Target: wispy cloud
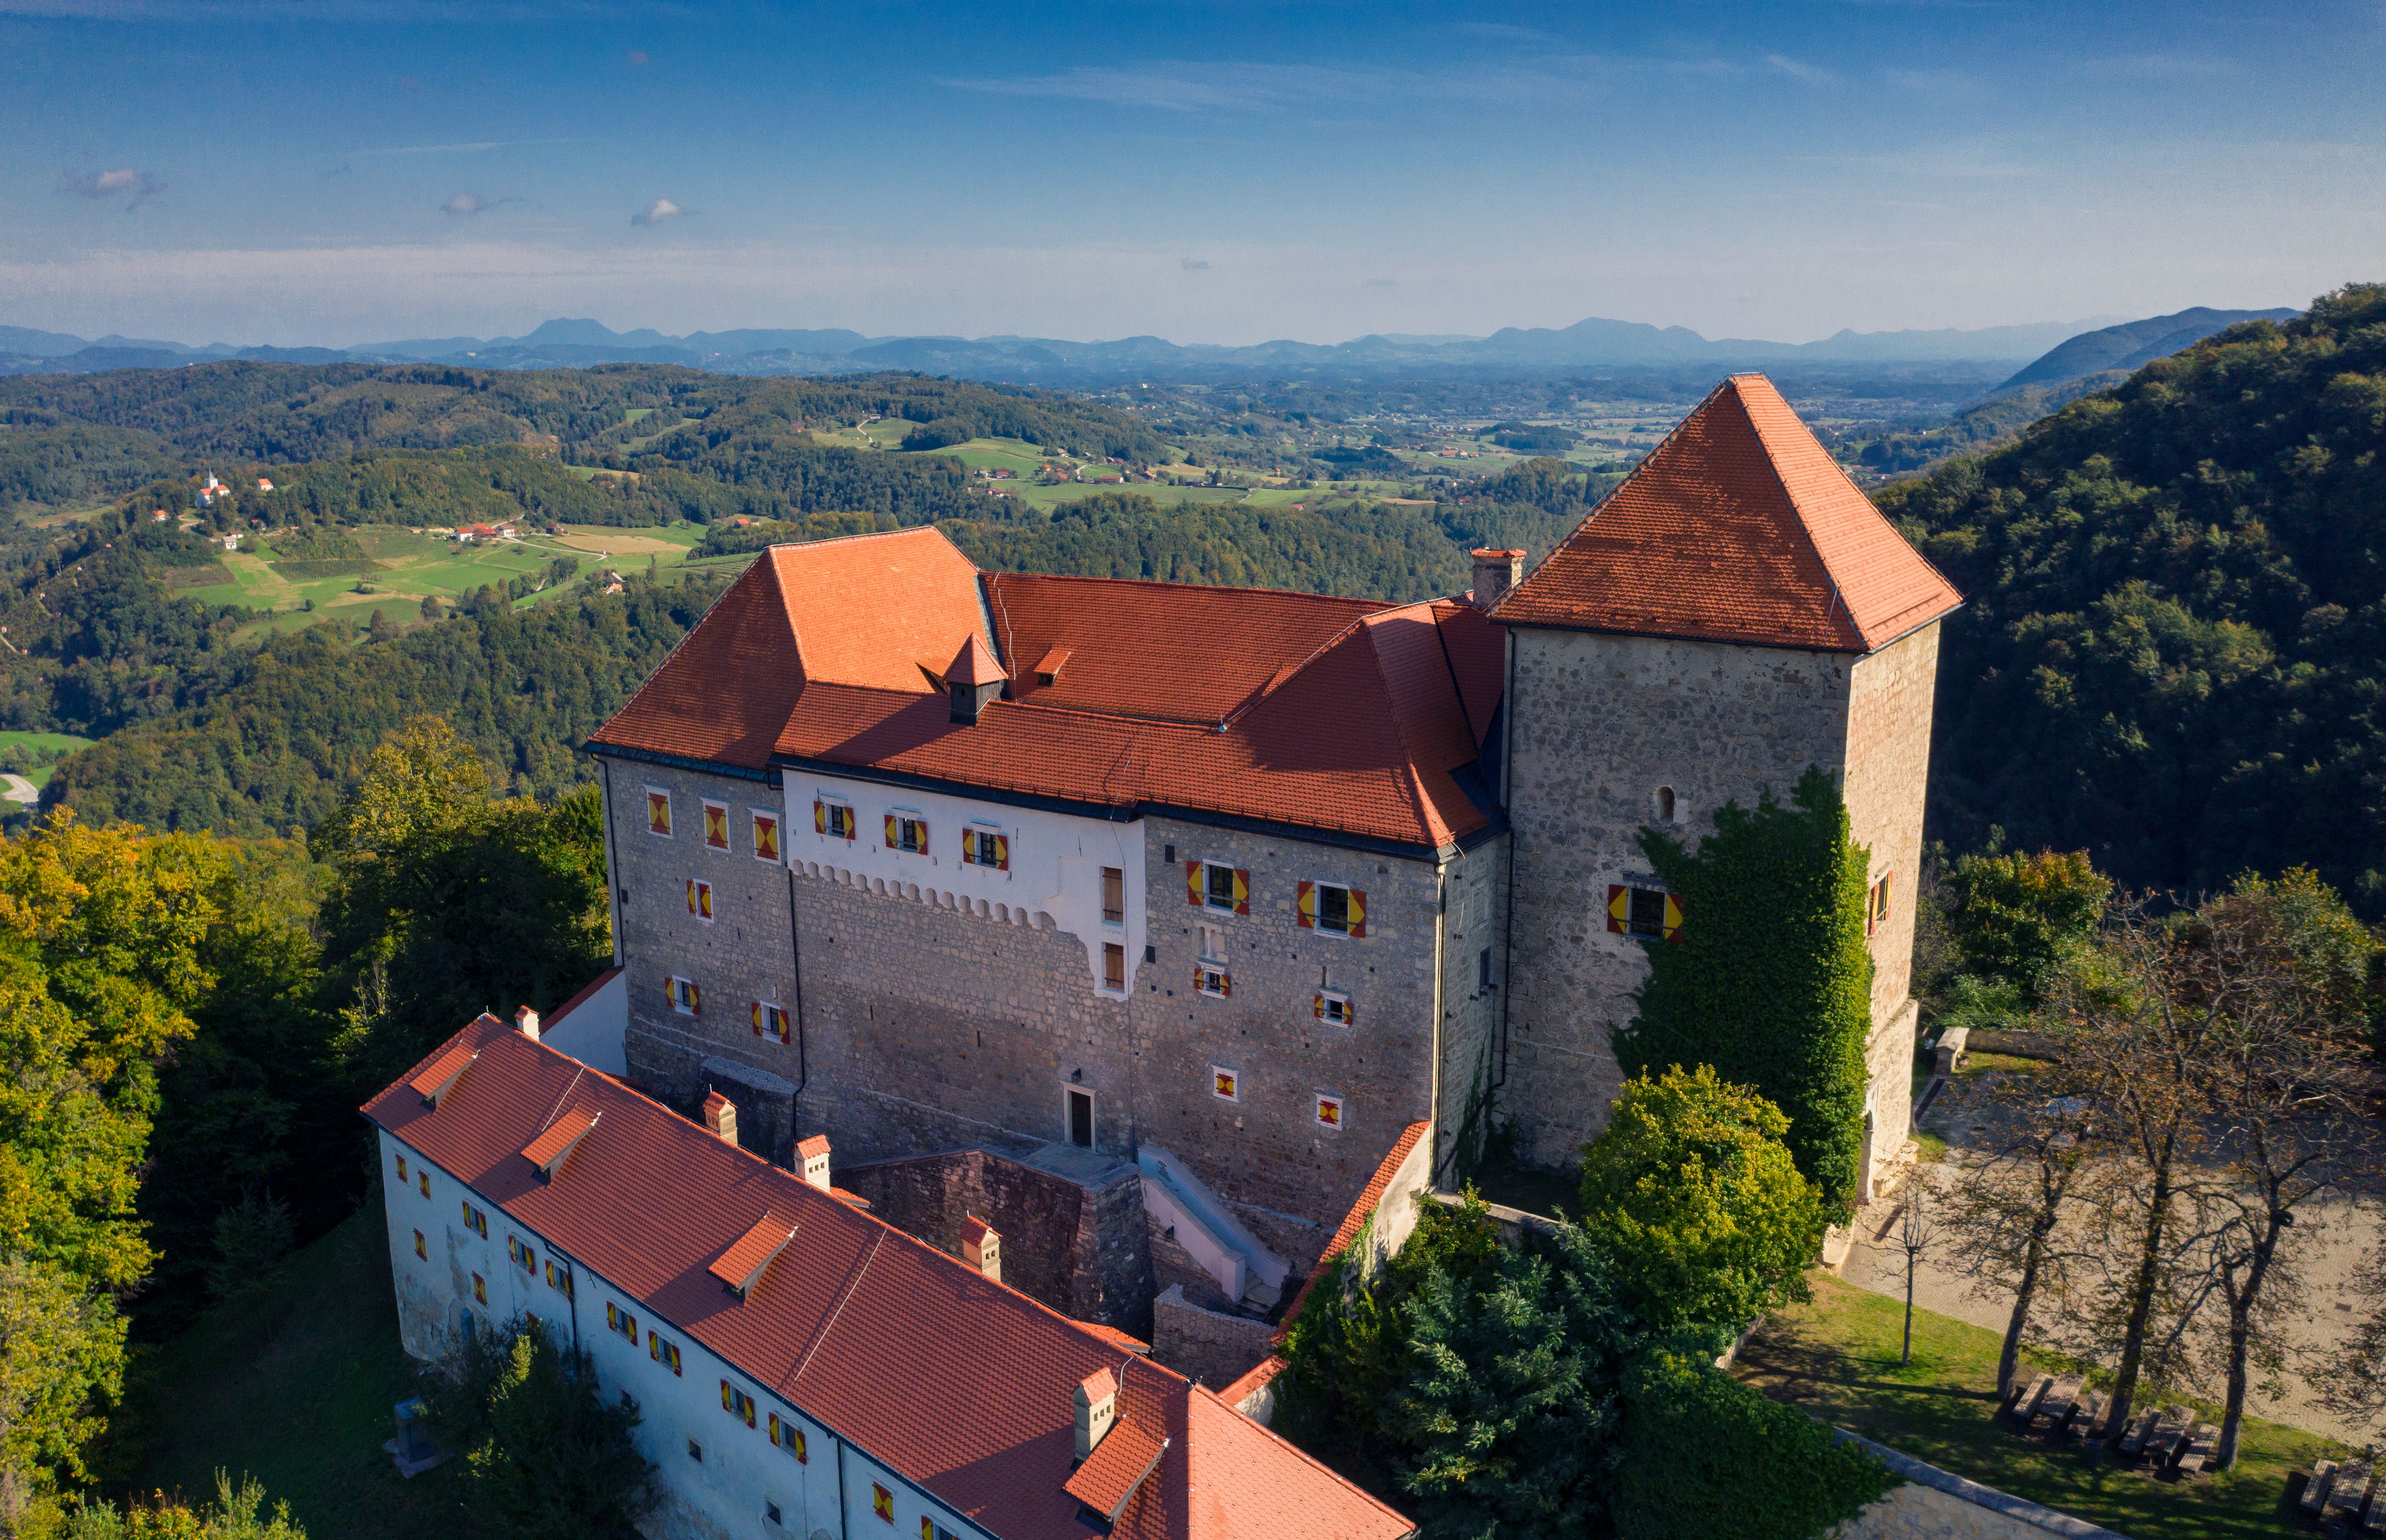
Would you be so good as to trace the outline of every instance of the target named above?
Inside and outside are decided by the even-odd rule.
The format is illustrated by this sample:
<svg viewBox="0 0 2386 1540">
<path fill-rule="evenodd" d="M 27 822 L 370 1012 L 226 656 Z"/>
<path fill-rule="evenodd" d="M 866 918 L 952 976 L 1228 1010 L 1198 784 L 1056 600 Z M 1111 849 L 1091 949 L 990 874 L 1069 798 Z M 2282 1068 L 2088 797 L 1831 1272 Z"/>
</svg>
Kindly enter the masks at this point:
<svg viewBox="0 0 2386 1540">
<path fill-rule="evenodd" d="M 497 208 L 524 202 L 521 196 L 508 196 L 491 199 L 467 192 L 458 192 L 442 206 L 444 212 L 451 216 L 470 218 L 492 211 Z"/>
<path fill-rule="evenodd" d="M 657 225 L 675 218 L 693 216 L 697 210 L 684 208 L 670 199 L 657 199 L 643 210 L 633 215 L 630 219 L 631 225 L 643 227 Z"/>
<path fill-rule="evenodd" d="M 1182 259 L 1180 265 L 1182 269 L 1187 271 L 1208 270 L 1212 265 L 1208 260 L 1187 257 Z"/>
<path fill-rule="evenodd" d="M 95 172 L 71 172 L 63 179 L 64 189 L 96 201 L 125 197 L 127 212 L 165 190 L 167 185 L 146 171 L 128 167 Z"/>
<path fill-rule="evenodd" d="M 627 52 L 626 59 L 630 67 L 634 69 L 647 67 L 650 62 L 650 56 L 647 51 L 640 49 L 632 49 Z"/>
<path fill-rule="evenodd" d="M 546 138 L 503 141 L 486 141 L 359 148 L 345 153 L 358 157 L 406 156 L 455 153 L 478 153 L 509 147 L 573 144 L 575 140 L 569 138 Z"/>
<path fill-rule="evenodd" d="M 2150 53 L 2082 60 L 2079 67 L 2089 74 L 2158 79 L 2206 78 L 2223 73 L 2231 68 L 2226 60 L 2206 56 L 2167 53 Z"/>
<path fill-rule="evenodd" d="M 1883 70 L 1883 78 L 1890 83 L 1901 89 L 1917 94 L 1945 97 L 1971 95 L 1981 93 L 1984 88 L 1975 78 L 1954 70 L 1941 69 L 1891 69 Z"/>
<path fill-rule="evenodd" d="M 1136 66 L 1079 66 L 1053 74 L 1022 77 L 945 78 L 938 82 L 951 88 L 1000 95 L 1073 100 L 1129 108 L 1182 112 L 1260 112 L 1284 110 L 1304 105 L 1420 100 L 1505 102 L 1562 90 L 1579 91 L 1587 78 L 1616 63 L 1651 63 L 1669 69 L 1683 68 L 1677 61 L 1617 61 L 1596 56 L 1572 55 L 1535 58 L 1524 64 L 1466 62 L 1438 71 L 1249 62 L 1157 61 Z M 1689 68 L 1704 71 L 1708 64 L 1694 60 Z"/>
<path fill-rule="evenodd" d="M 1835 72 L 1824 68 L 1809 64 L 1777 53 L 1764 56 L 1764 63 L 1775 71 L 1810 86 L 1820 86 L 1835 82 L 1838 78 Z"/>
</svg>

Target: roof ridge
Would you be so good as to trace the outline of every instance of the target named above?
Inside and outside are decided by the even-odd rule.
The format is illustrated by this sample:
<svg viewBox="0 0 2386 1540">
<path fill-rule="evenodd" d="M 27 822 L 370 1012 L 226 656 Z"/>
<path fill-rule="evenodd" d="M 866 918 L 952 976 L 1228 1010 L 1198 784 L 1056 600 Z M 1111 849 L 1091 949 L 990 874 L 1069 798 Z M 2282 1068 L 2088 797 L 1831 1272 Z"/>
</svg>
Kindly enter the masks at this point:
<svg viewBox="0 0 2386 1540">
<path fill-rule="evenodd" d="M 1359 616 L 1321 643 L 1297 663 L 1280 667 L 1259 691 L 1221 718 L 1212 731 L 1222 734 L 1284 686 L 1287 685 L 1310 666 L 1347 638 L 1361 632 L 1378 615 L 1401 607 L 1393 606 Z"/>
<path fill-rule="evenodd" d="M 1869 647 L 1869 639 L 1845 600 L 1838 576 L 1808 517 L 1807 511 L 1783 475 L 1776 445 L 1739 389 L 1743 381 L 1762 382 L 1802 428 L 1802 421 L 1762 372 L 1731 375 L 1727 381 L 1764 453 L 1761 458 L 1775 485 L 1779 489 L 1799 532 L 1814 556 L 1830 591 L 1831 602 L 1825 612 L 1824 622 L 1828 627 L 1837 616 L 1844 615 L 1846 627 L 1859 644 Z M 1837 470 L 1837 461 L 1825 451 L 1824 457 Z"/>
<path fill-rule="evenodd" d="M 1340 605 L 1363 605 L 1376 608 L 1398 607 L 1393 601 L 1259 586 L 1174 582 L 1170 580 L 1095 575 L 1076 573 L 1048 573 L 1023 571 L 988 570 L 986 575 L 990 578 L 1186 590 L 1247 595 L 1264 595 Z"/>
</svg>

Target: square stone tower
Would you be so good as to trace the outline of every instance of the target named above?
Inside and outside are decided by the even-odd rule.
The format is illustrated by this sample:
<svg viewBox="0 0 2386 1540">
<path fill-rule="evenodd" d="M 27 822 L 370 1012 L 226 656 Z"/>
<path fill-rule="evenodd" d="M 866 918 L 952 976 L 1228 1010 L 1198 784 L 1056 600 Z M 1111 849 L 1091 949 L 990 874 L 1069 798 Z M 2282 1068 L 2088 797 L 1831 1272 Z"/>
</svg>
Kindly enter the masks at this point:
<svg viewBox="0 0 2386 1540">
<path fill-rule="evenodd" d="M 1622 1081 L 1611 1037 L 1633 1019 L 1649 948 L 1698 920 L 1663 893 L 1636 841 L 1644 826 L 1662 827 L 1695 841 L 1727 800 L 1752 807 L 1765 788 L 1783 799 L 1810 764 L 1840 779 L 1856 842 L 1870 851 L 1870 933 L 1875 962 L 1865 1183 L 1907 1137 L 1915 1008 L 1908 991 L 1940 622 L 1960 598 L 1870 504 L 1761 374 L 1727 379 L 1528 579 L 1502 596 L 1491 614 L 1510 632 L 1505 795 L 1514 840 L 1507 1068 L 1499 1110 L 1515 1122 L 1526 1158 L 1563 1167 L 1602 1126 Z"/>
</svg>

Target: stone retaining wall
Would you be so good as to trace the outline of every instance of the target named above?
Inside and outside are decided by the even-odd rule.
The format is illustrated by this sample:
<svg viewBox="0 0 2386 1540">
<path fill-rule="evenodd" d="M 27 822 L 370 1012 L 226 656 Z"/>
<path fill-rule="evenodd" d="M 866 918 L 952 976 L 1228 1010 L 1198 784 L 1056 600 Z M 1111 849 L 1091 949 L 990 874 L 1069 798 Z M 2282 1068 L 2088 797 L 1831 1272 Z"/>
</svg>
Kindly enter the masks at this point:
<svg viewBox="0 0 2386 1540">
<path fill-rule="evenodd" d="M 1189 1301 L 1181 1286 L 1172 1286 L 1154 1302 L 1151 1343 L 1154 1359 L 1214 1390 L 1232 1384 L 1272 1355 L 1274 1328 L 1265 1321 L 1207 1309 Z"/>
<path fill-rule="evenodd" d="M 2127 1540 L 2116 1533 L 1978 1484 L 1841 1430 L 1835 1430 L 1840 1440 L 1859 1446 L 1903 1480 L 1902 1484 L 1831 1531 L 1831 1540 Z"/>
</svg>

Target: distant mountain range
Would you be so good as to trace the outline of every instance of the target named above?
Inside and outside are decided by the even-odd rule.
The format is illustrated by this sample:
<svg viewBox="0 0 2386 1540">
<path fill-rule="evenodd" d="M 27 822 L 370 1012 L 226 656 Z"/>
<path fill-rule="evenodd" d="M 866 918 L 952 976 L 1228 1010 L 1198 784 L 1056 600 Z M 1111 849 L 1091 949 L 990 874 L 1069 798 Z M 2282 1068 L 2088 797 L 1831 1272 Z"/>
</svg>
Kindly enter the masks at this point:
<svg viewBox="0 0 2386 1540">
<path fill-rule="evenodd" d="M 205 346 L 111 335 L 94 340 L 24 328 L 0 327 L 0 372 L 21 373 L 171 367 L 227 357 L 309 363 L 421 361 L 500 369 L 577 367 L 611 362 L 662 363 L 745 374 L 823 374 L 871 369 L 908 369 L 969 378 L 1047 382 L 1130 378 L 1190 378 L 1258 372 L 1318 373 L 1426 370 L 1543 370 L 1607 366 L 1899 365 L 2026 360 L 2114 319 L 1964 330 L 1841 332 L 1821 341 L 1795 344 L 1747 339 L 1710 340 L 1688 329 L 1592 318 L 1563 329 L 1506 328 L 1485 338 L 1376 333 L 1335 345 L 1279 340 L 1249 346 L 1174 344 L 1151 335 L 1092 343 L 1005 335 L 871 337 L 848 330 L 747 329 L 672 336 L 645 328 L 619 333 L 591 319 L 552 319 L 523 336 L 416 338 L 328 347 Z"/>
<path fill-rule="evenodd" d="M 2296 309 L 2219 310 L 2198 307 L 2169 315 L 2123 323 L 2076 335 L 2064 340 L 1998 387 L 1998 394 L 2032 384 L 2059 384 L 2105 371 L 2130 371 L 2157 358 L 2179 352 L 2237 322 L 2264 319 L 2280 322 L 2299 313 Z"/>
</svg>

